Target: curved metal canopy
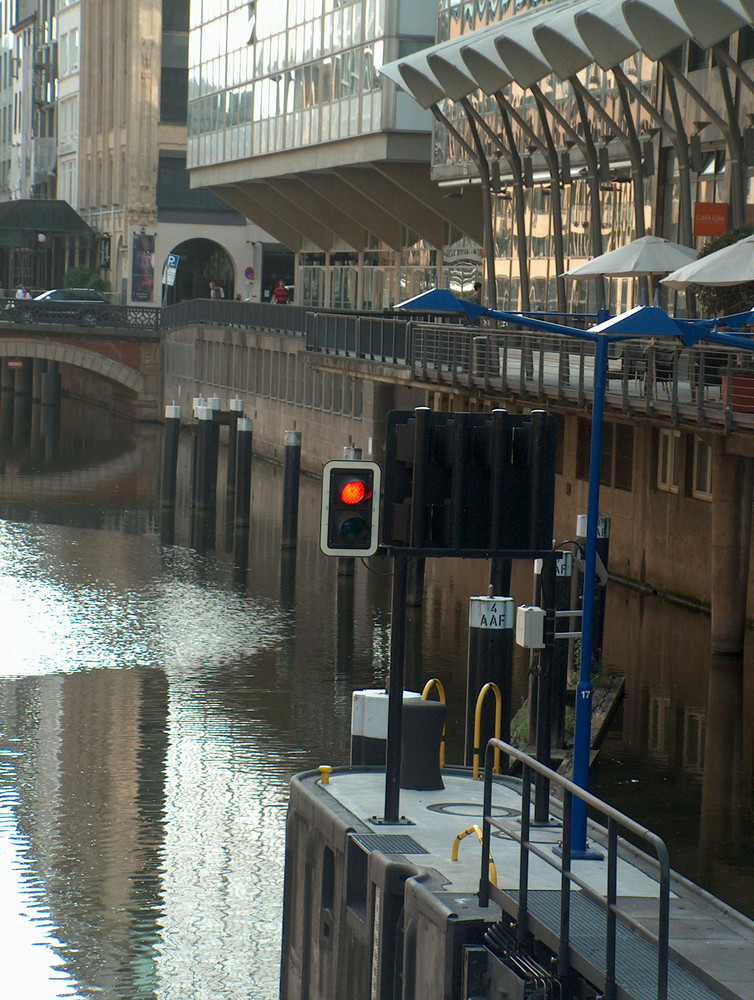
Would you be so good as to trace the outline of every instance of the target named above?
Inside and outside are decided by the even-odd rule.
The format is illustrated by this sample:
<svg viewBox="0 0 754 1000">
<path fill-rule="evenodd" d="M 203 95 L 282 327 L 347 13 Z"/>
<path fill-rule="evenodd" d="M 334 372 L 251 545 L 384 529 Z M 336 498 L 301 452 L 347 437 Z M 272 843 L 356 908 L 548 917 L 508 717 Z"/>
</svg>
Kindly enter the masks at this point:
<svg viewBox="0 0 754 1000">
<path fill-rule="evenodd" d="M 653 60 L 659 60 L 690 38 L 705 49 L 718 44 L 742 27 L 754 21 L 754 0 L 555 0 L 549 4 L 436 45 L 383 68 L 381 72 L 408 90 L 425 109 L 446 97 L 458 101 L 478 88 L 490 95 L 516 81 L 525 90 L 553 72 L 563 81 L 595 62 L 604 70 L 610 70 L 640 50 Z"/>
</svg>

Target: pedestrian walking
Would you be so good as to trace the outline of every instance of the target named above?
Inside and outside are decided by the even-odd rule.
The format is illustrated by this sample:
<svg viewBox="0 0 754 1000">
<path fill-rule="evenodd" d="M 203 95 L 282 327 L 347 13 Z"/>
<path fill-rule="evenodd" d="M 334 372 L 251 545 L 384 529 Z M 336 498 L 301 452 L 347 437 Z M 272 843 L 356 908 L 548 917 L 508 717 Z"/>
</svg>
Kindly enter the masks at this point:
<svg viewBox="0 0 754 1000">
<path fill-rule="evenodd" d="M 274 304 L 288 304 L 290 300 L 290 294 L 288 289 L 285 284 L 284 280 L 280 279 L 277 285 L 273 291 L 272 297 Z"/>
</svg>

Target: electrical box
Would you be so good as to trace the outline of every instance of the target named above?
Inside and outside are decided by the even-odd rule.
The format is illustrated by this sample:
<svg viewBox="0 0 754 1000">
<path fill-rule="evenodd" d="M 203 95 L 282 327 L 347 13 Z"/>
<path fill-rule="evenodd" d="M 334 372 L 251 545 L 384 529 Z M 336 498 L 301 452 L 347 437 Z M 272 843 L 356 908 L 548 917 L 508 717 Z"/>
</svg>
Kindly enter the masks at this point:
<svg viewBox="0 0 754 1000">
<path fill-rule="evenodd" d="M 517 608 L 516 621 L 516 644 L 525 648 L 541 649 L 545 647 L 544 636 L 544 629 L 545 613 L 544 609 L 534 606 L 521 605 Z"/>
</svg>

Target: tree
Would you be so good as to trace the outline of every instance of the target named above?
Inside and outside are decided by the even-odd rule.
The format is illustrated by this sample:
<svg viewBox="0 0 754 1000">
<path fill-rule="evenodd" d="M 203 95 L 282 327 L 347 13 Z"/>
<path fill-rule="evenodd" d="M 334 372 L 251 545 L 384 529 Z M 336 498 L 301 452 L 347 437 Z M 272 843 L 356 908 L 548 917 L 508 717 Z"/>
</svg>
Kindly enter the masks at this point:
<svg viewBox="0 0 754 1000">
<path fill-rule="evenodd" d="M 745 311 L 754 305 L 754 282 L 728 286 L 694 285 L 691 289 L 696 293 L 699 304 L 709 316 L 721 316 Z M 715 237 L 704 244 L 698 254 L 699 259 L 736 242 L 754 233 L 754 227 L 745 225 L 728 231 L 723 235 Z"/>
<path fill-rule="evenodd" d="M 64 286 L 67 288 L 91 288 L 103 292 L 110 291 L 110 283 L 96 272 L 85 266 L 82 265 L 70 268 L 66 272 L 64 278 Z"/>
</svg>

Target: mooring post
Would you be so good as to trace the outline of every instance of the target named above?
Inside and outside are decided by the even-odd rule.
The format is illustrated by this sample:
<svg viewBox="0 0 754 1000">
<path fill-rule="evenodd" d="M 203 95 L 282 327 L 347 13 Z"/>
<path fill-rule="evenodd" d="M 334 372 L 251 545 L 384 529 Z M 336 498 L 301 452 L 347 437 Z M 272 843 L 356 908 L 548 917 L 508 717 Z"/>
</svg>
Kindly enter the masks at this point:
<svg viewBox="0 0 754 1000">
<path fill-rule="evenodd" d="M 61 386 L 61 378 L 58 362 L 52 361 L 48 363 L 47 370 L 41 375 L 41 401 L 43 406 L 59 406 L 60 402 Z"/>
<path fill-rule="evenodd" d="M 242 399 L 237 397 L 228 401 L 228 447 L 226 481 L 227 494 L 232 495 L 235 491 L 236 483 L 237 426 L 239 418 L 243 417 L 244 403 Z"/>
<path fill-rule="evenodd" d="M 541 653 L 538 680 L 538 703 L 536 741 L 536 756 L 538 761 L 546 767 L 551 767 L 552 692 L 553 688 L 553 658 L 555 627 L 555 552 L 542 559 L 542 573 L 541 586 L 545 609 L 544 638 L 545 646 Z M 535 799 L 534 822 L 538 824 L 547 824 L 549 820 L 549 799 L 550 791 L 549 780 L 537 771 L 535 778 Z"/>
<path fill-rule="evenodd" d="M 236 527 L 248 527 L 250 523 L 252 456 L 253 434 L 253 420 L 245 417 L 239 417 L 237 421 L 236 446 L 236 474 L 235 509 L 234 522 Z"/>
<path fill-rule="evenodd" d="M 219 426 L 214 422 L 214 410 L 207 406 L 198 408 L 197 412 L 198 420 L 198 432 L 196 474 L 196 507 L 200 509 L 206 509 L 212 506 L 214 498 L 216 482 L 218 435 Z"/>
<path fill-rule="evenodd" d="M 337 567 L 337 576 L 342 577 L 354 576 L 355 558 L 348 556 L 338 556 L 336 565 Z M 362 449 L 351 446 L 344 446 L 343 451 L 343 461 L 357 461 L 362 459 Z"/>
<path fill-rule="evenodd" d="M 283 498 L 283 515 L 281 548 L 295 548 L 297 544 L 297 529 L 299 498 L 300 463 L 301 455 L 301 433 L 296 431 L 285 431 L 285 448 Z"/>
<path fill-rule="evenodd" d="M 166 507 L 174 507 L 176 502 L 177 466 L 181 420 L 181 407 L 174 404 L 165 405 L 165 415 L 163 445 L 163 453 L 161 495 L 161 506 Z"/>
<path fill-rule="evenodd" d="M 593 617 L 592 666 L 592 672 L 596 672 L 601 665 L 604 636 L 607 578 L 611 522 L 609 516 L 598 514 L 596 547 L 597 567 L 596 571 Z M 583 550 L 586 546 L 587 522 L 587 515 L 580 513 L 577 517 L 576 540 Z"/>
<path fill-rule="evenodd" d="M 497 736 L 506 742 L 510 741 L 513 648 L 514 600 L 507 596 L 493 596 L 491 586 L 489 596 L 470 596 L 465 739 L 465 765 L 472 766 L 475 749 L 483 762 L 486 744 L 492 736 Z M 488 683 L 495 683 L 501 695 L 501 732 L 497 734 L 494 729 L 496 707 L 494 698 L 487 696 L 482 709 L 479 744 L 475 746 L 475 724 L 477 703 L 481 689 Z"/>
<path fill-rule="evenodd" d="M 552 741 L 555 746 L 563 747 L 565 738 L 565 716 L 568 675 L 569 644 L 566 639 L 555 640 L 553 648 L 552 705 Z M 571 599 L 573 568 L 573 554 L 569 551 L 559 551 L 556 558 L 555 569 L 555 592 L 554 607 L 557 612 L 572 610 Z M 577 631 L 570 625 L 562 631 Z M 567 619 L 570 623 L 573 619 Z"/>
</svg>

